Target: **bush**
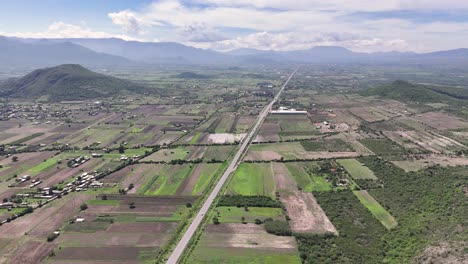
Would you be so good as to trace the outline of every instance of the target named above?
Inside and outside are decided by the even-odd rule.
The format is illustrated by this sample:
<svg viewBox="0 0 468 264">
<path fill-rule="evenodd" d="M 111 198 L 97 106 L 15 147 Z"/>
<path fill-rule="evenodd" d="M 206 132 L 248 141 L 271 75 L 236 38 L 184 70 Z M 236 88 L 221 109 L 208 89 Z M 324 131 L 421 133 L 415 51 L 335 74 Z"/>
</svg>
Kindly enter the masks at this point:
<svg viewBox="0 0 468 264">
<path fill-rule="evenodd" d="M 80 206 L 80 210 L 83 211 L 87 209 L 88 207 L 89 206 L 85 203 Z"/>
<path fill-rule="evenodd" d="M 58 236 L 58 234 L 52 233 L 47 236 L 47 241 L 50 242 L 54 241 Z"/>
<path fill-rule="evenodd" d="M 289 226 L 287 222 L 275 220 L 276 221 L 266 221 L 264 225 L 265 230 L 269 233 L 280 236 L 290 236 L 293 234 L 292 233 Z"/>
</svg>

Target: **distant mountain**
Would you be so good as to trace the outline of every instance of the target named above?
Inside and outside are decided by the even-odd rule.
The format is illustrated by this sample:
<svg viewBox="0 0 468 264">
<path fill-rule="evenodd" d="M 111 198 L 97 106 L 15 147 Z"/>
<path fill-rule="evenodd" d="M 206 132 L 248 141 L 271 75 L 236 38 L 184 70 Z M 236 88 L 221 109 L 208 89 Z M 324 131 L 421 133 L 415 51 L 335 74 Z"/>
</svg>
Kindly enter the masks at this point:
<svg viewBox="0 0 468 264">
<path fill-rule="evenodd" d="M 89 66 L 128 65 L 132 63 L 127 59 L 112 55 L 97 52 L 73 43 L 67 42 L 56 42 L 48 40 L 32 40 L 27 42 L 22 39 L 0 37 L 0 59 L 1 63 L 0 67 L 15 67 L 19 66 L 36 68 L 38 67 L 53 66 L 61 64 L 74 63 Z"/>
<path fill-rule="evenodd" d="M 67 39 L 65 40 L 88 48 L 98 52 L 102 52 L 119 56 L 132 60 L 155 64 L 164 63 L 180 64 L 195 63 L 203 64 L 224 63 L 232 60 L 231 56 L 214 51 L 196 48 L 173 42 L 149 42 L 127 41 L 115 38 L 109 38 L 105 39 Z M 53 41 L 63 41 L 63 39 L 57 39 Z"/>
<path fill-rule="evenodd" d="M 135 93 L 141 94 L 150 92 L 149 89 L 141 85 L 125 80 L 96 73 L 76 64 L 67 64 L 54 67 L 41 69 L 34 71 L 20 78 L 11 79 L 0 84 L 0 96 L 4 97 L 21 98 L 30 98 L 34 99 L 39 98 L 45 99 L 49 101 L 80 100 L 91 99 Z"/>
<path fill-rule="evenodd" d="M 7 38 L 0 36 L 0 59 L 5 65 L 36 66 L 49 66 L 66 63 L 75 63 L 87 66 L 112 66 L 112 67 L 133 65 L 137 62 L 144 65 L 151 64 L 155 65 L 180 64 L 217 64 L 233 66 L 242 64 L 254 65 L 284 63 L 339 64 L 347 63 L 382 64 L 439 64 L 468 66 L 468 49 L 460 49 L 427 53 L 399 52 L 382 52 L 370 53 L 354 52 L 346 48 L 335 46 L 319 46 L 304 50 L 284 51 L 260 50 L 247 48 L 239 49 L 228 52 L 219 52 L 207 49 L 201 49 L 172 42 L 149 42 L 127 41 L 115 38 L 91 39 L 79 38 L 39 40 L 35 39 Z"/>
<path fill-rule="evenodd" d="M 361 95 L 368 96 L 374 96 L 401 101 L 427 103 L 437 103 L 444 102 L 449 103 L 464 100 L 468 100 L 468 89 L 448 87 L 431 86 L 425 85 L 415 84 L 400 80 L 398 80 L 393 83 L 369 89 L 361 93 Z"/>
</svg>

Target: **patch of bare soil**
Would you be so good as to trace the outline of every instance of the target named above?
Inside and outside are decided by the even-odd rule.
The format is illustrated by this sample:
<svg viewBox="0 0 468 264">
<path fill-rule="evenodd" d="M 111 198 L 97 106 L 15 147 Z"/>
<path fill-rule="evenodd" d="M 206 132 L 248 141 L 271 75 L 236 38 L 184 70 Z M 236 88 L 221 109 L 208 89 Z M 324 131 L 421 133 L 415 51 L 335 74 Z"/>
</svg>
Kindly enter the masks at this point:
<svg viewBox="0 0 468 264">
<path fill-rule="evenodd" d="M 268 160 L 280 160 L 282 156 L 276 152 L 274 151 L 269 150 L 255 151 L 249 150 L 245 158 L 245 160 L 251 161 Z"/>
<path fill-rule="evenodd" d="M 294 237 L 277 236 L 267 233 L 261 225 L 249 224 L 222 224 L 218 225 L 207 225 L 203 240 L 204 239 L 209 247 L 246 248 L 267 249 L 284 250 L 295 250 L 297 246 Z"/>
<path fill-rule="evenodd" d="M 285 163 L 272 163 L 273 170 L 274 174 L 274 178 L 277 190 L 293 190 L 296 188 L 296 184 L 294 180 L 289 173 L 289 172 L 287 168 L 284 164 Z"/>
<path fill-rule="evenodd" d="M 415 263 L 428 264 L 461 264 L 468 263 L 468 253 L 463 249 L 466 248 L 466 242 L 456 242 L 447 243 L 449 242 L 444 242 L 439 244 L 430 246 L 423 251 L 420 255 L 415 258 Z"/>
<path fill-rule="evenodd" d="M 114 223 L 107 229 L 107 232 L 124 233 L 146 233 L 144 232 L 153 233 L 158 233 L 167 232 L 177 226 L 177 222 L 147 222 L 149 223 L 141 222 L 128 223 L 122 222 Z"/>
<path fill-rule="evenodd" d="M 15 264 L 22 264 L 26 263 L 31 264 L 41 263 L 43 259 L 45 259 L 53 250 L 57 244 L 48 242 L 28 241 L 17 248 L 10 257 L 6 263 Z"/>
<path fill-rule="evenodd" d="M 135 260 L 138 258 L 140 250 L 144 249 L 151 250 L 146 248 L 128 247 L 117 246 L 113 247 L 71 247 L 65 248 L 58 252 L 55 259 L 64 260 L 94 260 L 92 261 L 101 260 L 107 260 L 130 261 Z"/>
<path fill-rule="evenodd" d="M 86 195 L 80 194 L 72 197 L 64 204 L 60 207 L 56 207 L 57 209 L 52 216 L 44 219 L 34 228 L 29 232 L 29 235 L 36 237 L 40 239 L 45 239 L 49 234 L 58 229 L 68 220 L 74 216 L 78 211 L 80 206 L 92 197 L 91 195 Z"/>
<path fill-rule="evenodd" d="M 293 194 L 282 195 L 281 199 L 284 204 L 291 219 L 290 224 L 291 228 L 294 232 L 305 233 L 325 233 L 329 232 L 337 234 L 336 229 L 328 218 L 323 210 L 317 202 L 312 194 L 313 193 L 306 193 L 295 190 Z"/>
</svg>

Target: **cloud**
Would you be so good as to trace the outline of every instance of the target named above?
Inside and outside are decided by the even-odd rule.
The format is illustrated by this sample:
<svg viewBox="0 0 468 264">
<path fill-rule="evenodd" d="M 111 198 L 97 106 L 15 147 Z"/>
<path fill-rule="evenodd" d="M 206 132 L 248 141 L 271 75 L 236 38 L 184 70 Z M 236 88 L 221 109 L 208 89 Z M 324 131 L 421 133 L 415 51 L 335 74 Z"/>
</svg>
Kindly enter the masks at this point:
<svg viewBox="0 0 468 264">
<path fill-rule="evenodd" d="M 0 33 L 0 35 L 8 36 L 12 36 L 24 38 L 113 38 L 120 38 L 126 40 L 137 40 L 137 39 L 124 35 L 116 34 L 112 34 L 104 32 L 98 31 L 94 31 L 88 28 L 84 28 L 76 25 L 69 24 L 59 21 L 51 24 L 45 31 L 41 32 L 25 32 L 5 33 Z"/>
<path fill-rule="evenodd" d="M 185 27 L 180 30 L 180 35 L 186 40 L 192 42 L 211 42 L 224 40 L 227 38 L 224 36 L 218 31 L 212 28 L 209 28 L 205 25 L 201 23 L 193 23 L 195 24 L 185 26 Z"/>
<path fill-rule="evenodd" d="M 392 49 L 425 51 L 444 48 L 452 48 L 456 45 L 468 45 L 467 26 L 461 21 L 440 21 L 440 17 L 431 21 L 417 22 L 397 16 L 398 12 L 387 12 L 385 17 L 378 12 L 401 10 L 446 10 L 457 12 L 468 9 L 468 1 L 446 0 L 442 3 L 438 0 L 387 0 L 383 1 L 367 0 L 197 0 L 190 1 L 174 0 L 160 0 L 151 3 L 138 10 L 126 10 L 108 14 L 114 24 L 122 27 L 125 31 L 136 33 L 144 26 L 148 31 L 148 35 L 157 34 L 154 38 L 181 42 L 199 47 L 212 48 L 219 50 L 226 50 L 243 47 L 266 49 L 286 50 L 308 48 L 313 45 L 341 45 L 363 51 L 388 50 Z M 451 32 L 444 39 L 435 32 Z M 361 12 L 367 12 L 375 15 L 364 16 Z"/>
<path fill-rule="evenodd" d="M 113 23 L 120 26 L 124 29 L 126 33 L 133 34 L 140 34 L 143 32 L 141 31 L 142 25 L 141 27 L 142 22 L 134 13 L 128 10 L 124 10 L 122 11 L 113 13 L 109 13 L 108 15 L 111 19 Z"/>
<path fill-rule="evenodd" d="M 405 40 L 399 39 L 386 39 L 360 36 L 355 34 L 341 33 L 330 33 L 304 34 L 304 32 L 290 33 L 279 33 L 277 34 L 265 32 L 260 32 L 231 39 L 213 42 L 201 43 L 190 43 L 193 45 L 202 48 L 208 48 L 220 51 L 228 51 L 241 48 L 253 48 L 261 50 L 280 50 L 284 51 L 309 49 L 315 46 L 340 46 L 352 49 L 358 51 L 381 51 L 404 50 L 408 49 L 408 44 Z"/>
</svg>

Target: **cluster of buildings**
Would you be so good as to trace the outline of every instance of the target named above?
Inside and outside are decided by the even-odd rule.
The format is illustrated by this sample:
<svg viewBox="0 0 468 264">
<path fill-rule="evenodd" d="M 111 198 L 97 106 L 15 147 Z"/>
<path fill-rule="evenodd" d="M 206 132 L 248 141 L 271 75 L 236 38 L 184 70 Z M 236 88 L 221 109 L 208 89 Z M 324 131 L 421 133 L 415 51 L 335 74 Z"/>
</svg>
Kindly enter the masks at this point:
<svg viewBox="0 0 468 264">
<path fill-rule="evenodd" d="M 308 112 L 304 110 L 297 110 L 293 108 L 289 108 L 281 106 L 277 110 L 273 110 L 272 109 L 271 114 L 307 114 Z"/>
</svg>

